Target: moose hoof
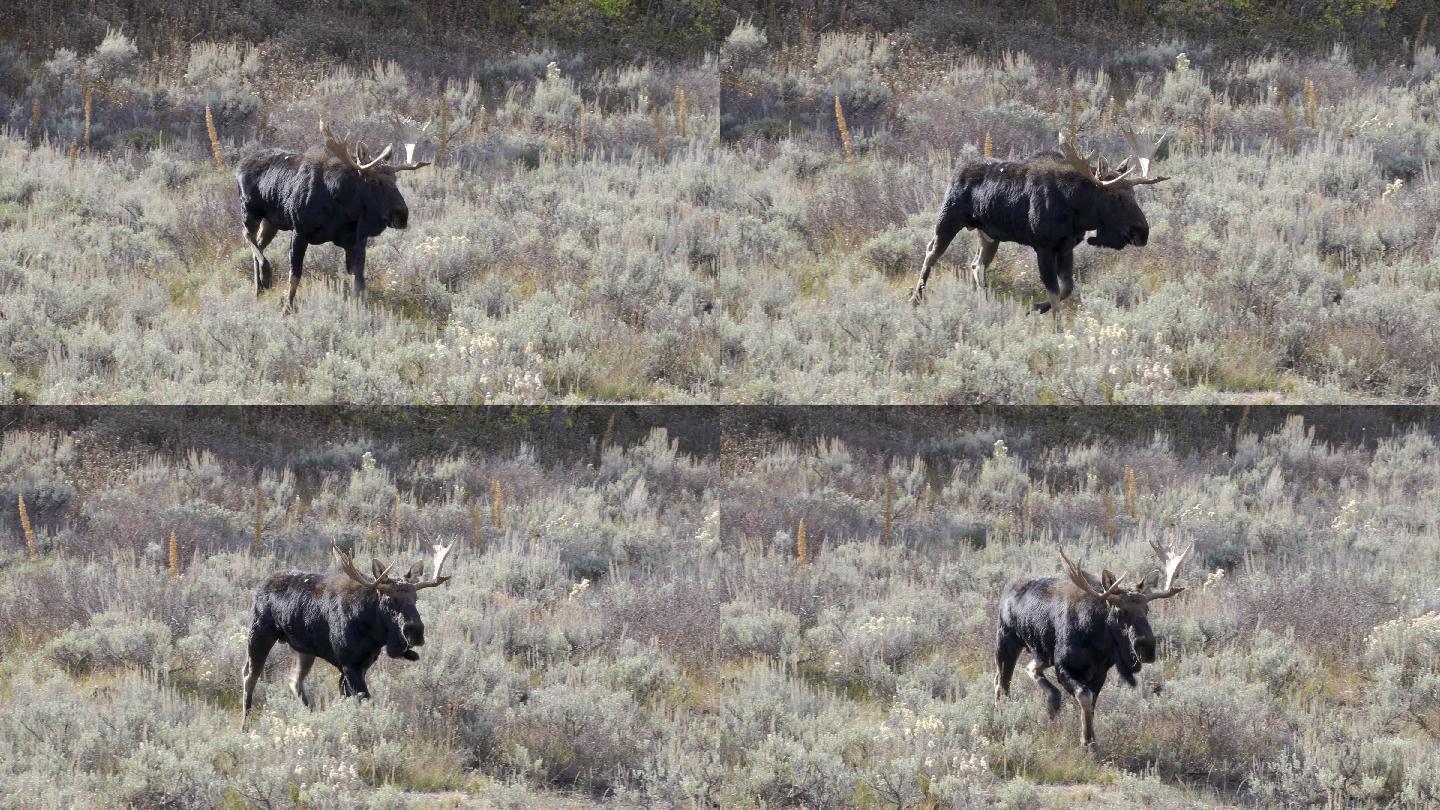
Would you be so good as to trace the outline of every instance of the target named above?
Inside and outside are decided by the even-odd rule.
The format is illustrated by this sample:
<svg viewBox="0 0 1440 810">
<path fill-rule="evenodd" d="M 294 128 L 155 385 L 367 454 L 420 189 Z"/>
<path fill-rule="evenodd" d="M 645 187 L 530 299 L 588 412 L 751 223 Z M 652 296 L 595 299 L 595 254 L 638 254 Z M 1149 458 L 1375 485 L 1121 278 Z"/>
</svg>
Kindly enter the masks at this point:
<svg viewBox="0 0 1440 810">
<path fill-rule="evenodd" d="M 923 288 L 916 288 L 910 293 L 909 300 L 912 306 L 918 306 L 921 304 L 923 297 Z"/>
</svg>

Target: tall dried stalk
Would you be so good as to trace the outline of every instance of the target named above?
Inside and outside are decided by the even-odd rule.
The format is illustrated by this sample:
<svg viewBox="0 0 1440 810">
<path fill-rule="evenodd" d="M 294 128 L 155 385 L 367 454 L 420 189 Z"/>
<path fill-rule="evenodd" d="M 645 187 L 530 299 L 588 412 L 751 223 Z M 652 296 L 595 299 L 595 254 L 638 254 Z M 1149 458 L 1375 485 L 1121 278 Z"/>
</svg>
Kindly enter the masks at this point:
<svg viewBox="0 0 1440 810">
<path fill-rule="evenodd" d="M 806 533 L 803 517 L 798 523 L 796 537 L 796 554 L 798 562 L 802 565 L 807 562 L 807 556 Z"/>
<path fill-rule="evenodd" d="M 1215 97 L 1212 91 L 1209 96 L 1207 104 L 1206 119 L 1206 143 L 1213 147 L 1215 139 L 1216 117 L 1216 110 Z"/>
<path fill-rule="evenodd" d="M 79 150 L 79 141 L 72 141 L 69 151 L 69 169 L 72 173 L 75 169 L 77 162 Z"/>
<path fill-rule="evenodd" d="M 676 127 L 677 133 L 683 140 L 687 135 L 687 128 L 688 112 L 686 95 L 683 87 L 677 86 L 675 90 L 676 122 Z"/>
<path fill-rule="evenodd" d="M 1285 145 L 1287 150 L 1293 154 L 1296 150 L 1296 140 L 1294 130 L 1294 114 L 1290 100 L 1287 96 L 1282 103 L 1285 125 Z"/>
<path fill-rule="evenodd" d="M 473 549 L 477 551 L 483 547 L 483 536 L 482 531 L 483 521 L 481 513 L 474 497 L 472 497 L 467 500 L 466 506 L 472 523 Z"/>
<path fill-rule="evenodd" d="M 659 103 L 652 105 L 652 124 L 656 133 L 657 141 L 657 150 L 658 160 L 663 163 L 666 159 L 666 131 L 665 120 L 661 112 Z"/>
<path fill-rule="evenodd" d="M 1316 86 L 1313 80 L 1307 78 L 1304 83 L 1304 100 L 1306 125 L 1312 130 L 1317 129 L 1317 117 L 1318 107 Z"/>
<path fill-rule="evenodd" d="M 990 158 L 993 156 L 991 132 L 987 129 L 985 133 L 982 150 L 982 156 L 986 158 Z"/>
<path fill-rule="evenodd" d="M 605 428 L 600 441 L 600 448 L 602 452 L 609 443 L 611 439 L 616 422 L 617 416 L 617 412 L 612 411 Z"/>
<path fill-rule="evenodd" d="M 1023 530 L 1027 533 L 1033 532 L 1034 520 L 1034 486 L 1033 481 L 1027 478 L 1026 487 L 1026 495 L 1024 503 L 1024 511 L 1022 519 Z"/>
<path fill-rule="evenodd" d="M 170 536 L 168 548 L 168 568 L 170 576 L 174 577 L 178 577 L 180 573 L 179 566 L 179 557 L 178 542 L 176 532 L 172 529 Z"/>
<path fill-rule="evenodd" d="M 17 495 L 19 515 L 29 557 L 33 561 L 39 560 L 32 527 L 23 497 L 23 495 Z"/>
<path fill-rule="evenodd" d="M 83 147 L 87 152 L 90 151 L 90 134 L 93 104 L 93 85 L 87 85 L 84 91 L 83 102 L 84 121 L 83 136 Z"/>
<path fill-rule="evenodd" d="M 1069 131 L 1070 143 L 1077 143 L 1078 104 L 1077 92 L 1072 83 L 1070 90 Z"/>
<path fill-rule="evenodd" d="M 253 503 L 254 507 L 252 549 L 252 554 L 258 557 L 261 550 L 262 512 L 262 499 L 260 487 L 258 481 L 253 486 Z"/>
<path fill-rule="evenodd" d="M 448 102 L 442 85 L 439 102 L 439 139 L 436 162 L 438 167 L 444 166 L 448 149 L 450 133 L 449 124 L 449 113 Z"/>
<path fill-rule="evenodd" d="M 1105 486 L 1102 491 L 1105 525 L 1105 537 L 1112 540 L 1116 537 L 1115 506 L 1114 499 L 1111 493 L 1109 486 Z"/>
<path fill-rule="evenodd" d="M 208 103 L 205 108 L 205 120 L 213 157 L 218 171 L 224 173 L 225 169 L 222 152 L 217 130 L 212 113 L 211 107 Z"/>
<path fill-rule="evenodd" d="M 28 140 L 32 147 L 38 147 L 40 140 L 41 104 L 40 98 L 37 96 L 33 101 L 32 105 L 30 131 Z"/>
<path fill-rule="evenodd" d="M 1133 468 L 1127 466 L 1124 469 L 1124 488 L 1125 508 L 1128 515 L 1133 519 L 1138 518 L 1138 493 L 1135 476 Z"/>
<path fill-rule="evenodd" d="M 492 524 L 498 529 L 503 529 L 503 493 L 501 484 L 498 479 L 492 479 L 491 484 L 491 500 Z"/>
<path fill-rule="evenodd" d="M 576 124 L 575 143 L 575 151 L 576 157 L 585 155 L 585 99 L 580 99 L 580 117 Z"/>
<path fill-rule="evenodd" d="M 887 473 L 886 478 L 884 521 L 882 532 L 881 545 L 886 546 L 890 545 L 893 523 L 893 506 L 895 490 L 893 479 L 892 480 Z"/>
<path fill-rule="evenodd" d="M 400 522 L 401 498 L 398 490 L 394 498 L 392 510 L 392 517 L 390 534 L 392 543 L 398 540 L 400 532 Z"/>
<path fill-rule="evenodd" d="M 834 96 L 834 108 L 837 125 L 839 130 L 844 151 L 847 161 L 853 161 L 853 151 L 851 139 L 844 116 L 842 104 L 838 94 Z"/>
</svg>

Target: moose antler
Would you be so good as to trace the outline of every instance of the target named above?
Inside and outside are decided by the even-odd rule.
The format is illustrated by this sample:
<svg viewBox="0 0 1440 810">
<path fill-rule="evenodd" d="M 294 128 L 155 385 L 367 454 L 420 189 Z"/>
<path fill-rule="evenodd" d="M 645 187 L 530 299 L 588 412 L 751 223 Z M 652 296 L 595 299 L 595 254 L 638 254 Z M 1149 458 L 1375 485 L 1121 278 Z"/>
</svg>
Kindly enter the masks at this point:
<svg viewBox="0 0 1440 810">
<path fill-rule="evenodd" d="M 1154 184 L 1171 178 L 1165 176 L 1151 177 L 1149 173 L 1151 163 L 1156 152 L 1170 134 L 1165 132 L 1152 146 L 1136 134 L 1127 126 L 1122 128 L 1122 133 L 1129 147 L 1131 155 L 1126 158 L 1126 163 L 1132 163 L 1140 168 L 1140 174 L 1139 178 L 1129 181 L 1130 185 Z"/>
<path fill-rule="evenodd" d="M 375 159 L 368 159 L 368 148 L 361 142 L 356 142 L 356 153 L 352 154 L 342 141 L 335 136 L 329 125 L 322 120 L 320 127 L 326 141 L 326 147 L 332 154 L 348 166 L 363 173 L 389 158 L 394 145 L 388 145 Z M 407 166 L 408 167 L 396 167 L 398 171 L 403 168 L 419 168 Z"/>
<path fill-rule="evenodd" d="M 1165 574 L 1165 581 L 1162 589 L 1157 591 L 1143 593 L 1144 598 L 1148 601 L 1172 597 L 1184 590 L 1184 586 L 1174 586 L 1174 579 L 1185 557 L 1194 547 L 1193 541 L 1185 550 L 1177 555 L 1173 545 L 1168 544 L 1163 549 L 1153 538 L 1149 540 L 1151 546 L 1161 558 Z"/>
<path fill-rule="evenodd" d="M 453 540 L 450 545 L 443 546 L 438 543 L 440 537 L 436 537 L 437 543 L 433 545 L 434 555 L 434 572 L 431 579 L 417 583 L 414 587 L 418 590 L 424 588 L 438 586 L 449 580 L 449 576 L 441 576 L 441 570 L 454 544 Z"/>
<path fill-rule="evenodd" d="M 1059 135 L 1060 150 L 1067 164 L 1102 187 L 1109 187 L 1123 182 L 1133 167 L 1128 168 L 1115 177 L 1108 180 L 1102 180 L 1092 168 L 1087 157 L 1080 155 L 1065 133 L 1061 131 Z M 1091 152 L 1092 158 L 1095 153 Z M 1101 174 L 1105 173 L 1102 168 Z"/>
<path fill-rule="evenodd" d="M 358 583 L 372 589 L 378 589 L 391 583 L 388 577 L 389 570 L 393 567 L 393 563 L 381 569 L 378 560 L 374 561 L 373 568 L 379 572 L 373 579 L 365 576 L 355 565 L 351 555 L 343 551 L 336 545 L 332 545 L 332 551 L 342 572 Z"/>
<path fill-rule="evenodd" d="M 1063 568 L 1073 583 L 1084 591 L 1103 600 L 1107 600 L 1115 594 L 1128 575 L 1128 571 L 1112 581 L 1103 591 L 1097 590 L 1084 574 L 1083 570 L 1066 556 L 1062 546 L 1057 545 Z"/>
<path fill-rule="evenodd" d="M 392 116 L 392 124 L 398 136 L 407 127 L 423 136 L 433 122 L 433 119 L 422 124 L 410 117 L 401 115 L 397 116 Z M 427 163 L 417 163 L 414 159 L 414 152 L 419 141 L 402 141 L 405 151 L 405 166 L 396 167 L 396 170 L 412 170 L 431 164 Z"/>
<path fill-rule="evenodd" d="M 321 133 L 325 138 L 326 146 L 330 153 L 347 165 L 357 170 L 361 170 L 361 168 L 342 141 L 336 137 L 328 124 L 322 120 L 320 124 Z"/>
</svg>

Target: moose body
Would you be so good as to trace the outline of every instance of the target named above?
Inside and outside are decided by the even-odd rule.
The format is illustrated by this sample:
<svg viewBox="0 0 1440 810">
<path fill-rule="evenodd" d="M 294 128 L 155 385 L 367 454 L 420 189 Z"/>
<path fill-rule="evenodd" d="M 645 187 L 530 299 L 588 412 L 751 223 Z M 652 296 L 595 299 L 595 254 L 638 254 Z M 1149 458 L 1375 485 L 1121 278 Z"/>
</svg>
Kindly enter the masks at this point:
<svg viewBox="0 0 1440 810">
<path fill-rule="evenodd" d="M 1061 709 L 1061 693 L 1045 674 L 1052 668 L 1061 687 L 1076 700 L 1082 712 L 1082 744 L 1094 745 L 1093 718 L 1095 704 L 1112 668 L 1133 688 L 1142 665 L 1155 661 L 1156 641 L 1148 619 L 1148 602 L 1173 596 L 1184 589 L 1173 585 L 1173 578 L 1189 549 L 1177 555 L 1156 546 L 1166 564 L 1165 586 L 1157 588 L 1160 572 L 1155 570 L 1132 589 L 1123 587 L 1124 574 L 1117 578 L 1107 570 L 1098 579 L 1071 563 L 1061 550 L 1066 576 L 1022 577 L 1011 582 L 1003 591 L 997 625 L 995 699 L 1008 694 L 1014 667 L 1022 650 L 1029 650 L 1032 659 L 1026 671 L 1045 693 L 1048 712 L 1053 716 Z"/>
<path fill-rule="evenodd" d="M 1127 130 L 1125 134 L 1135 153 L 1111 173 L 1102 160 L 1095 169 L 1061 136 L 1061 152 L 1042 152 L 1022 162 L 984 158 L 963 164 L 946 190 L 934 234 L 929 244 L 911 300 L 919 305 L 933 267 L 961 229 L 977 229 L 980 249 L 970 266 L 972 281 L 977 290 L 986 288 L 985 274 L 1001 242 L 1015 242 L 1033 248 L 1048 300 L 1034 305 L 1038 312 L 1054 311 L 1058 322 L 1058 305 L 1074 291 L 1073 251 L 1081 242 L 1116 249 L 1148 243 L 1149 225 L 1133 194 L 1134 186 L 1166 180 L 1148 177 L 1150 160 L 1159 144 L 1147 148 Z M 1142 167 L 1142 176 L 1133 180 L 1129 176 L 1136 167 Z"/>
<path fill-rule="evenodd" d="M 358 573 L 349 557 L 338 550 L 334 552 L 343 572 L 338 575 L 288 570 L 271 575 L 257 589 L 252 605 L 244 679 L 242 718 L 251 708 L 254 688 L 270 652 L 277 642 L 290 646 L 298 658 L 290 689 L 306 707 L 311 705 L 303 683 L 317 657 L 335 666 L 340 672 L 339 688 L 343 696 L 370 697 L 364 674 L 383 652 L 391 657 L 414 661 L 420 657 L 412 648 L 424 645 L 424 627 L 416 606 L 416 591 L 441 584 L 450 578 L 438 576 L 450 547 L 436 546 L 435 578 L 422 582 L 423 563 L 416 563 L 404 577 L 392 580 L 376 561 L 373 579 Z"/>
<path fill-rule="evenodd" d="M 273 286 L 273 269 L 263 252 L 278 231 L 293 231 L 289 284 L 284 310 L 293 311 L 308 245 L 331 243 L 345 249 L 347 267 L 359 302 L 363 303 L 365 295 L 364 261 L 368 241 L 388 228 L 403 229 L 408 225 L 408 207 L 396 184 L 397 172 L 421 168 L 428 163 L 388 164 L 389 146 L 376 159 L 368 161 L 362 144 L 354 155 L 322 125 L 328 146 L 302 153 L 270 148 L 248 156 L 237 165 L 236 176 L 243 210 L 245 237 L 250 246 L 257 295 Z M 407 144 L 407 151 L 413 155 L 414 144 Z"/>
</svg>

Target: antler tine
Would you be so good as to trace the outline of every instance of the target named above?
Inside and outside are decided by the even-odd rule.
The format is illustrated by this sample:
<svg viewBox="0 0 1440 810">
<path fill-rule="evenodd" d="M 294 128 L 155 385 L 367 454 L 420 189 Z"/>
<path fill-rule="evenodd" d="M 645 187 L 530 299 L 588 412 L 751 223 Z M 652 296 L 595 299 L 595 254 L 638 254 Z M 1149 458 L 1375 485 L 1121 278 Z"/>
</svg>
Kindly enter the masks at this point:
<svg viewBox="0 0 1440 810">
<path fill-rule="evenodd" d="M 361 168 L 345 146 L 334 134 L 329 125 L 322 120 L 320 126 L 322 134 L 325 138 L 327 149 L 337 158 L 347 165 L 358 170 Z"/>
<path fill-rule="evenodd" d="M 1103 600 L 1116 592 L 1128 575 L 1128 570 L 1112 582 L 1110 586 L 1101 591 L 1096 589 L 1084 575 L 1083 569 L 1067 557 L 1062 546 L 1057 545 L 1057 550 L 1059 551 L 1064 569 L 1071 580 L 1084 591 Z"/>
<path fill-rule="evenodd" d="M 443 566 L 454 545 L 454 540 L 448 546 L 439 544 L 440 539 L 437 535 L 436 542 L 433 546 L 434 554 L 434 572 L 431 579 L 422 582 L 415 585 L 416 590 L 440 585 L 449 580 L 450 576 L 440 576 Z"/>
<path fill-rule="evenodd" d="M 1123 126 L 1121 132 L 1131 152 L 1131 158 L 1140 169 L 1140 177 L 1129 184 L 1134 185 L 1151 184 L 1170 179 L 1167 177 L 1150 177 L 1150 168 L 1154 155 L 1171 133 L 1164 133 L 1152 146 L 1140 137 L 1128 126 Z"/>
<path fill-rule="evenodd" d="M 376 158 L 358 166 L 361 171 L 365 171 L 387 159 L 392 151 L 393 144 L 386 146 Z"/>
<path fill-rule="evenodd" d="M 1115 185 L 1126 179 L 1134 168 L 1130 168 L 1109 180 L 1101 180 L 1090 164 L 1090 159 L 1096 155 L 1099 150 L 1092 150 L 1089 156 L 1081 156 L 1062 130 L 1059 134 L 1060 151 L 1068 164 L 1097 184 L 1103 187 Z"/>
<path fill-rule="evenodd" d="M 336 545 L 332 545 L 332 552 L 341 570 L 353 580 L 369 588 L 375 588 L 379 586 L 388 572 L 388 567 L 379 577 L 372 579 L 365 576 L 355 565 L 352 556 L 344 552 Z"/>
</svg>

